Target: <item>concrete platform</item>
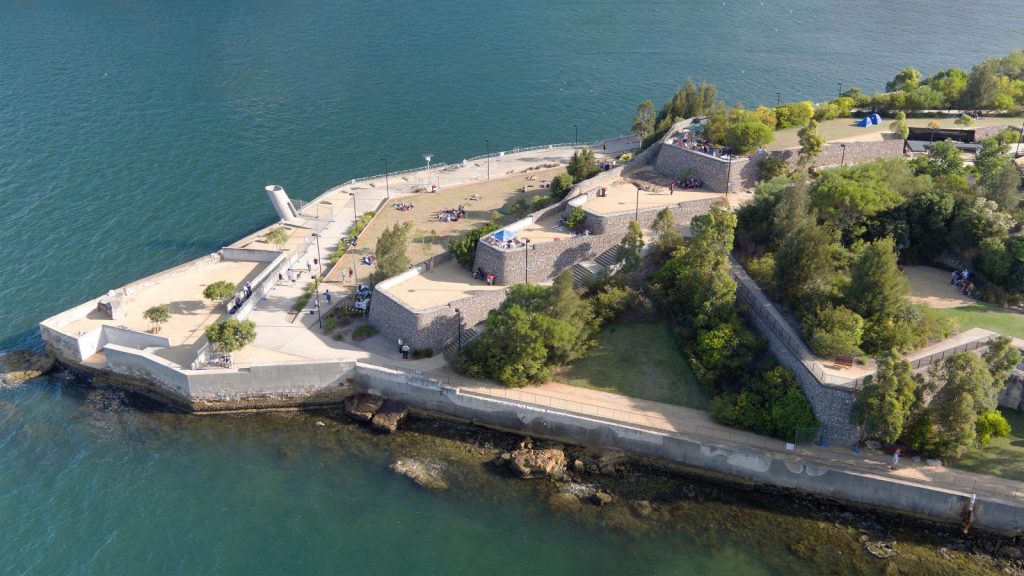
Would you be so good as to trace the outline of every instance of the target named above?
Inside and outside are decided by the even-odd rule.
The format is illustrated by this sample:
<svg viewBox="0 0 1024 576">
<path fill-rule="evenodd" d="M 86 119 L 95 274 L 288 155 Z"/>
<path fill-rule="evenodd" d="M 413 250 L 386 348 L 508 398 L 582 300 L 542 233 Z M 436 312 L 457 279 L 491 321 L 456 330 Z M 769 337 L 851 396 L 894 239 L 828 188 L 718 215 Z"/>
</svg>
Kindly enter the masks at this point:
<svg viewBox="0 0 1024 576">
<path fill-rule="evenodd" d="M 413 310 L 425 310 L 446 305 L 451 302 L 468 297 L 481 292 L 503 290 L 505 286 L 488 286 L 484 280 L 475 280 L 470 273 L 453 260 L 385 289 L 391 295 Z"/>
</svg>

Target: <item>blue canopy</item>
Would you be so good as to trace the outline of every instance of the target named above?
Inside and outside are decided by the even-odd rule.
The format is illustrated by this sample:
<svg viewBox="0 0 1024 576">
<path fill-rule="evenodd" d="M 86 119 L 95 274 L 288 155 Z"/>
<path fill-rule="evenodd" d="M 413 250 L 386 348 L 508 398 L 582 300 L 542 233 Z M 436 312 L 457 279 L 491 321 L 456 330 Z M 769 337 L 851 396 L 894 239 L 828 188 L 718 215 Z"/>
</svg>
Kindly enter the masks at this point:
<svg viewBox="0 0 1024 576">
<path fill-rule="evenodd" d="M 504 242 L 509 241 L 516 237 L 516 232 L 504 229 L 502 229 L 494 234 L 494 236 L 498 241 Z"/>
</svg>

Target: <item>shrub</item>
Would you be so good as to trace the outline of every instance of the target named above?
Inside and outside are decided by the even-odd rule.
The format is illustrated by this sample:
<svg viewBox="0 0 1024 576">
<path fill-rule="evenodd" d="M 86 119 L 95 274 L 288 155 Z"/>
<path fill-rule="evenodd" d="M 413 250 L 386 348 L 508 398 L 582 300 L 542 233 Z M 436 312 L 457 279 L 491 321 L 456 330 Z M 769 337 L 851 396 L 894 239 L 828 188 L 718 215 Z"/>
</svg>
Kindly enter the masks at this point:
<svg viewBox="0 0 1024 576">
<path fill-rule="evenodd" d="M 499 226 L 495 223 L 491 222 L 476 227 L 470 230 L 464 235 L 458 238 L 449 241 L 449 250 L 459 264 L 465 267 L 470 267 L 474 262 L 479 239 L 484 236 L 499 229 Z"/>
<path fill-rule="evenodd" d="M 733 123 L 726 129 L 725 138 L 726 145 L 732 148 L 739 154 L 746 154 L 772 141 L 774 137 L 772 129 L 756 119 L 751 119 Z"/>
<path fill-rule="evenodd" d="M 353 340 L 357 341 L 361 341 L 371 337 L 377 334 L 377 329 L 369 324 L 365 324 L 360 326 L 359 326 L 353 330 L 352 335 Z"/>
<path fill-rule="evenodd" d="M 631 152 L 626 152 L 621 155 L 618 159 L 619 164 L 620 163 L 626 163 L 630 161 L 634 158 L 634 156 Z"/>
<path fill-rule="evenodd" d="M 595 317 L 599 323 L 604 324 L 618 317 L 638 299 L 640 295 L 636 290 L 628 286 L 619 286 L 612 284 L 608 284 L 601 289 L 591 300 Z"/>
<path fill-rule="evenodd" d="M 783 159 L 770 155 L 766 155 L 761 161 L 759 166 L 760 170 L 759 181 L 766 181 L 786 174 L 789 170 L 789 166 Z"/>
<path fill-rule="evenodd" d="M 1008 437 L 1012 430 L 1010 425 L 1000 411 L 990 411 L 978 415 L 976 423 L 977 436 L 977 440 L 980 446 L 987 446 L 993 437 Z"/>
<path fill-rule="evenodd" d="M 242 321 L 232 318 L 221 322 L 207 326 L 204 332 L 207 339 L 219 350 L 223 352 L 232 352 L 240 349 L 254 340 L 256 336 L 255 323 L 249 320 Z"/>
<path fill-rule="evenodd" d="M 534 196 L 531 202 L 531 211 L 535 212 L 551 205 L 558 201 L 557 199 L 551 196 L 547 195 L 538 195 Z"/>
<path fill-rule="evenodd" d="M 745 268 L 750 277 L 767 293 L 774 293 L 774 277 L 775 261 L 774 254 L 767 252 L 759 257 L 751 258 L 746 264 Z"/>
<path fill-rule="evenodd" d="M 561 173 L 554 177 L 551 182 L 550 191 L 551 196 L 559 200 L 565 197 L 571 189 L 573 185 L 573 177 L 567 173 Z"/>
<path fill-rule="evenodd" d="M 169 305 L 165 304 L 161 304 L 148 308 L 143 314 L 144 319 L 148 320 L 153 326 L 153 331 L 158 333 L 160 329 L 160 325 L 168 321 L 171 315 Z"/>
<path fill-rule="evenodd" d="M 843 306 L 833 307 L 829 305 L 818 309 L 813 316 L 805 320 L 805 329 L 809 337 L 808 344 L 815 353 L 824 357 L 830 357 L 838 355 L 858 355 L 860 351 L 860 346 L 863 336 L 864 322 L 863 318 L 851 310 Z"/>
<path fill-rule="evenodd" d="M 331 333 L 338 327 L 339 321 L 336 316 L 329 315 L 323 319 L 323 331 L 327 333 Z"/>
<path fill-rule="evenodd" d="M 427 348 L 423 349 L 419 349 L 413 350 L 411 355 L 413 359 L 417 359 L 430 358 L 434 355 L 434 350 L 431 348 Z"/>
<path fill-rule="evenodd" d="M 574 153 L 567 167 L 567 171 L 573 178 L 574 182 L 578 183 L 597 174 L 601 170 L 597 165 L 595 156 L 593 150 L 587 148 L 583 148 Z"/>
<path fill-rule="evenodd" d="M 307 285 L 302 294 L 291 308 L 292 312 L 302 312 L 314 295 L 320 283 L 319 277 Z"/>
<path fill-rule="evenodd" d="M 585 211 L 581 207 L 577 206 L 572 208 L 567 218 L 566 225 L 569 230 L 577 231 L 581 230 L 585 221 L 586 215 Z"/>
<path fill-rule="evenodd" d="M 263 239 L 266 243 L 274 244 L 278 249 L 282 249 L 287 242 L 290 236 L 287 228 L 283 227 L 276 227 L 265 235 Z"/>
<path fill-rule="evenodd" d="M 235 293 L 236 288 L 235 284 L 227 281 L 220 280 L 210 284 L 203 290 L 203 296 L 208 299 L 214 301 L 222 301 L 232 297 Z"/>
<path fill-rule="evenodd" d="M 795 440 L 796 429 L 813 429 L 819 426 L 811 408 L 792 375 L 782 367 L 777 366 L 763 374 L 763 378 L 747 382 L 740 393 L 726 393 L 715 397 L 711 403 L 711 416 L 718 422 L 787 440 Z"/>
<path fill-rule="evenodd" d="M 782 129 L 795 126 L 804 126 L 813 117 L 814 111 L 813 103 L 809 101 L 786 103 L 774 109 L 777 122 L 777 129 Z"/>
</svg>

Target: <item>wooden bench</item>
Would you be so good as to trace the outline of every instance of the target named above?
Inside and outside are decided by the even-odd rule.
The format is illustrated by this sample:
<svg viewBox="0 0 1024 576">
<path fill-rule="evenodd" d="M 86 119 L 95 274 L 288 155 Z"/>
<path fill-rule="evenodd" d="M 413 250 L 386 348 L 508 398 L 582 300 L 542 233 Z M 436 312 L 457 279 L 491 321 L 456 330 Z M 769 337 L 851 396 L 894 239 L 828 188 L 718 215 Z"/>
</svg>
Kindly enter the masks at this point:
<svg viewBox="0 0 1024 576">
<path fill-rule="evenodd" d="M 839 367 L 852 368 L 854 365 L 854 357 L 849 355 L 838 355 L 834 357 L 834 364 Z"/>
</svg>

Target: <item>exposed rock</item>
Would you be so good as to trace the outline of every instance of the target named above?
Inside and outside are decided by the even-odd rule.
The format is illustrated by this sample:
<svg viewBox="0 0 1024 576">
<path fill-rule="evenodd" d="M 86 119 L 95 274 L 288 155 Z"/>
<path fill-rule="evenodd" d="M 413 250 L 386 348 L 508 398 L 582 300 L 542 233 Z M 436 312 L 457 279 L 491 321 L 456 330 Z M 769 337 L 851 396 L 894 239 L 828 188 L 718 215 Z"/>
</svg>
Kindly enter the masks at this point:
<svg viewBox="0 0 1024 576">
<path fill-rule="evenodd" d="M 586 468 L 582 461 L 577 459 L 572 462 L 573 471 L 578 474 L 585 472 Z"/>
<path fill-rule="evenodd" d="M 46 354 L 25 350 L 16 350 L 0 356 L 0 386 L 15 386 L 42 375 L 49 371 L 53 368 L 55 361 L 54 357 Z"/>
<path fill-rule="evenodd" d="M 560 449 L 553 448 L 539 449 L 520 448 L 510 453 L 510 461 L 514 472 L 521 478 L 541 478 L 545 477 L 560 478 L 565 474 L 566 460 L 565 453 Z"/>
<path fill-rule="evenodd" d="M 443 475 L 444 466 L 439 462 L 435 460 L 427 460 L 397 459 L 389 468 L 397 474 L 410 478 L 418 485 L 433 490 L 444 490 L 448 488 L 448 484 Z"/>
<path fill-rule="evenodd" d="M 894 546 L 895 542 L 868 542 L 864 544 L 867 552 L 878 558 L 890 558 L 896 556 L 898 553 Z"/>
<path fill-rule="evenodd" d="M 1009 545 L 1003 545 L 998 548 L 997 555 L 1003 558 L 1015 560 L 1020 560 L 1024 557 L 1020 548 Z"/>
<path fill-rule="evenodd" d="M 387 399 L 372 417 L 372 427 L 377 430 L 389 433 L 393 433 L 397 429 L 398 425 L 408 414 L 408 405 L 403 402 L 390 399 Z"/>
<path fill-rule="evenodd" d="M 603 506 L 609 504 L 613 501 L 613 496 L 607 492 L 599 490 L 592 495 L 592 502 L 598 506 Z"/>
<path fill-rule="evenodd" d="M 370 421 L 384 403 L 384 399 L 373 395 L 361 393 L 345 399 L 344 406 L 345 412 L 350 416 L 361 421 Z"/>
</svg>

